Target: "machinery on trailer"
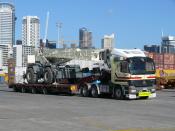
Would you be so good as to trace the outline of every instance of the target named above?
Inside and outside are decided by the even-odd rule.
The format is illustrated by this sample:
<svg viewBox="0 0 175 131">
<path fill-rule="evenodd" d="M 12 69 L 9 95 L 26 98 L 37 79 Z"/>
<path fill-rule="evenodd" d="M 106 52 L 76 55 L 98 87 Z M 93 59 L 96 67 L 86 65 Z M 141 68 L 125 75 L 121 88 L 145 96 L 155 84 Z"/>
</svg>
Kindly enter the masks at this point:
<svg viewBox="0 0 175 131">
<path fill-rule="evenodd" d="M 44 93 L 55 91 L 60 92 L 75 93 L 85 97 L 89 96 L 96 97 L 102 94 L 108 94 L 113 97 L 117 99 L 122 99 L 126 98 L 130 99 L 143 98 L 141 97 L 147 98 L 151 98 L 156 97 L 155 86 L 155 68 L 153 60 L 150 58 L 145 56 L 144 52 L 138 49 L 126 50 L 128 49 L 113 49 L 111 50 L 102 50 L 99 54 L 99 60 L 96 64 L 92 69 L 86 68 L 81 69 L 79 65 L 64 65 L 65 61 L 69 61 L 71 59 L 67 58 L 58 62 L 58 60 L 53 58 L 46 58 L 42 55 L 39 57 L 43 59 L 30 64 L 29 64 L 26 71 L 24 78 L 27 79 L 27 83 L 17 84 L 11 84 L 10 88 L 11 86 L 17 91 L 27 92 L 27 90 L 33 93 L 40 91 Z"/>
</svg>

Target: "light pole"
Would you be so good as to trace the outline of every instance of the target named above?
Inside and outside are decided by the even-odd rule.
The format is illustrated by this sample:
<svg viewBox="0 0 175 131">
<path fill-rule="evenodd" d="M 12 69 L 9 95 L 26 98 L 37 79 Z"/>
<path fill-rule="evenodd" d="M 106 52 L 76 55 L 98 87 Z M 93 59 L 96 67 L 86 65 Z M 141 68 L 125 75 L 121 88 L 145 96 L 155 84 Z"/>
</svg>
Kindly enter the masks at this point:
<svg viewBox="0 0 175 131">
<path fill-rule="evenodd" d="M 60 40 L 61 36 L 60 38 L 61 34 L 62 23 L 61 22 L 57 22 L 56 24 L 57 28 L 57 33 L 58 37 L 57 40 L 58 38 L 56 48 L 60 48 L 61 46 L 61 38 Z"/>
</svg>

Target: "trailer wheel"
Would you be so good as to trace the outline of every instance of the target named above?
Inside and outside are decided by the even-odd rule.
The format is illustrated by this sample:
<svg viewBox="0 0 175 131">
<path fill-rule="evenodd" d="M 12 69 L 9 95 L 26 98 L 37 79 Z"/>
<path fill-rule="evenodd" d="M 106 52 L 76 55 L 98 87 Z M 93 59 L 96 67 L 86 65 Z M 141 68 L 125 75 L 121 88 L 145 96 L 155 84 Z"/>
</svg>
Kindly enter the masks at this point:
<svg viewBox="0 0 175 131">
<path fill-rule="evenodd" d="M 31 92 L 32 94 L 36 94 L 37 93 L 36 88 L 31 88 Z"/>
<path fill-rule="evenodd" d="M 26 93 L 26 88 L 24 87 L 22 87 L 21 90 L 22 93 Z"/>
<path fill-rule="evenodd" d="M 52 84 L 53 82 L 53 74 L 51 68 L 47 67 L 45 70 L 44 75 L 44 82 L 47 84 Z"/>
<path fill-rule="evenodd" d="M 123 93 L 121 88 L 115 88 L 114 93 L 115 99 L 121 100 L 122 98 L 123 100 Z"/>
<path fill-rule="evenodd" d="M 46 95 L 47 93 L 48 95 L 48 91 L 47 88 L 43 88 L 42 91 L 42 93 Z"/>
<path fill-rule="evenodd" d="M 86 97 L 90 96 L 89 95 L 89 92 L 87 86 L 86 85 L 82 85 L 80 89 L 80 92 L 81 96 Z"/>
<path fill-rule="evenodd" d="M 26 75 L 27 81 L 29 84 L 33 84 L 37 83 L 38 78 L 37 80 L 37 74 L 35 74 L 33 69 L 32 68 L 28 68 L 30 69 L 27 69 Z"/>
<path fill-rule="evenodd" d="M 16 86 L 13 86 L 13 90 L 14 92 L 18 92 L 18 90 Z"/>
<path fill-rule="evenodd" d="M 98 96 L 98 91 L 96 86 L 93 86 L 91 89 L 91 93 L 92 97 L 97 98 Z"/>
</svg>

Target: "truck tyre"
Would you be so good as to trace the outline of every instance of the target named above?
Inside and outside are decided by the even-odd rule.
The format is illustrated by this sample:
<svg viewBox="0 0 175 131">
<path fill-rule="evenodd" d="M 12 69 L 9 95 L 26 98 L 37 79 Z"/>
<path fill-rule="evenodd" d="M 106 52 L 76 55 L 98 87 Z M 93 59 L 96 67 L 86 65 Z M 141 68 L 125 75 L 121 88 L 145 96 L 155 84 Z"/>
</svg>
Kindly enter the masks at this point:
<svg viewBox="0 0 175 131">
<path fill-rule="evenodd" d="M 42 93 L 46 95 L 47 93 L 48 95 L 48 91 L 47 88 L 42 88 Z"/>
<path fill-rule="evenodd" d="M 53 82 L 53 74 L 51 68 L 47 67 L 45 70 L 44 75 L 44 82 L 47 84 L 52 84 Z"/>
<path fill-rule="evenodd" d="M 115 99 L 121 100 L 122 98 L 123 100 L 123 93 L 121 88 L 115 88 L 114 93 Z"/>
<path fill-rule="evenodd" d="M 21 90 L 22 93 L 26 93 L 26 88 L 24 87 L 22 87 Z"/>
<path fill-rule="evenodd" d="M 31 88 L 31 92 L 32 94 L 36 94 L 37 93 L 36 88 L 32 87 L 34 88 Z"/>
<path fill-rule="evenodd" d="M 93 86 L 91 89 L 91 93 L 92 97 L 97 98 L 98 96 L 98 91 L 96 86 Z"/>
<path fill-rule="evenodd" d="M 12 87 L 14 92 L 18 92 L 17 88 L 15 87 L 17 86 L 14 86 Z"/>
<path fill-rule="evenodd" d="M 35 74 L 33 69 L 32 68 L 28 68 L 30 69 L 27 69 L 26 75 L 27 81 L 29 84 L 33 84 L 37 83 L 37 74 Z"/>
<path fill-rule="evenodd" d="M 80 92 L 81 96 L 86 97 L 90 96 L 89 95 L 89 92 L 87 86 L 86 85 L 82 85 L 80 89 Z"/>
</svg>

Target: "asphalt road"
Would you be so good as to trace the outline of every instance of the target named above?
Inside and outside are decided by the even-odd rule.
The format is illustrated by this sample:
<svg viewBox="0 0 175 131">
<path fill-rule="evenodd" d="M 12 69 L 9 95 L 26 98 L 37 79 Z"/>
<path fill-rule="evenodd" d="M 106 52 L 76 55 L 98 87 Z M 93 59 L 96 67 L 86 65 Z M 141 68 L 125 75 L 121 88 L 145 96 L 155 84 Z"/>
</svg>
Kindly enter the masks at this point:
<svg viewBox="0 0 175 131">
<path fill-rule="evenodd" d="M 71 96 L 49 95 L 22 93 L 13 92 L 5 86 L 0 85 L 0 131 L 175 131 L 175 90 L 165 90 L 157 92 L 157 98 L 148 100 L 116 100 L 105 98 L 87 98 L 76 96 Z"/>
</svg>

